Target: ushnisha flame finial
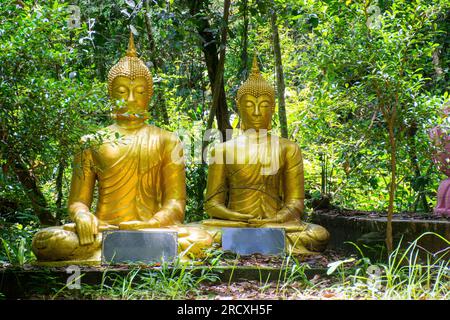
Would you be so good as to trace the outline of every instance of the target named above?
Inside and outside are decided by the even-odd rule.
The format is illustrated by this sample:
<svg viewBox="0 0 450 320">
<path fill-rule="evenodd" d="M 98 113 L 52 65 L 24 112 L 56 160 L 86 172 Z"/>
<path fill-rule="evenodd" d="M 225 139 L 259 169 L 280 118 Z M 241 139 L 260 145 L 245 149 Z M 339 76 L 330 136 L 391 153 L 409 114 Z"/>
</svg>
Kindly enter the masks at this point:
<svg viewBox="0 0 450 320">
<path fill-rule="evenodd" d="M 112 93 L 112 86 L 113 82 L 116 77 L 121 76 L 129 78 L 133 80 L 139 77 L 144 77 L 147 81 L 149 94 L 150 98 L 153 94 L 153 81 L 152 76 L 149 70 L 145 64 L 142 60 L 138 58 L 137 53 L 135 46 L 133 33 L 130 30 L 130 35 L 128 47 L 127 51 L 125 56 L 120 59 L 118 63 L 113 66 L 110 70 L 108 74 L 108 89 L 110 97 Z"/>
<path fill-rule="evenodd" d="M 130 31 L 130 35 L 128 48 L 126 54 L 126 56 L 131 57 L 137 57 L 137 54 L 134 42 L 134 36 L 131 30 Z"/>
<path fill-rule="evenodd" d="M 260 75 L 260 71 L 258 63 L 257 56 L 256 52 L 255 51 L 254 56 L 252 62 L 252 66 L 250 76 L 256 77 Z"/>
<path fill-rule="evenodd" d="M 237 95 L 237 103 L 239 108 L 239 102 L 241 97 L 245 94 L 249 94 L 255 97 L 258 97 L 264 95 L 271 97 L 273 102 L 275 102 L 275 92 L 274 87 L 269 84 L 261 75 L 258 63 L 257 55 L 255 52 L 253 60 L 250 74 L 248 78 L 241 86 L 238 90 Z"/>
</svg>

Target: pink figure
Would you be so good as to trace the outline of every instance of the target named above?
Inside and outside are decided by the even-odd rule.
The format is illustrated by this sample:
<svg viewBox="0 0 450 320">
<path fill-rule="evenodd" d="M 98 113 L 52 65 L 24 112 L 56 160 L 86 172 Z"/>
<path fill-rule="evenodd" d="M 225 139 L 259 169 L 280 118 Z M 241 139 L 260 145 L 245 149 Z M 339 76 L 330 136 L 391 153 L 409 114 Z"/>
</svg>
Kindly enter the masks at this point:
<svg viewBox="0 0 450 320">
<path fill-rule="evenodd" d="M 450 217 L 450 139 L 449 130 L 439 125 L 430 130 L 429 135 L 435 149 L 433 156 L 433 160 L 439 170 L 448 176 L 448 178 L 442 181 L 439 186 L 437 193 L 437 204 L 434 210 L 434 214 L 438 216 L 443 216 Z M 448 107 L 443 110 L 444 116 L 448 118 L 450 112 L 450 108 Z"/>
</svg>

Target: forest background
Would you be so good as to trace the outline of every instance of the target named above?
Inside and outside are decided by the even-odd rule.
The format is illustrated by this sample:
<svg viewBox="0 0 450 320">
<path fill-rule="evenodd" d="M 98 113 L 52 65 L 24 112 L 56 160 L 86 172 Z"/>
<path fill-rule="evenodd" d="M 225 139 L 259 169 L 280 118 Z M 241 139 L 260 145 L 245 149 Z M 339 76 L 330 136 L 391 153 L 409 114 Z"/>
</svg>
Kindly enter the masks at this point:
<svg viewBox="0 0 450 320">
<path fill-rule="evenodd" d="M 26 238 L 30 240 L 32 230 L 42 225 L 67 223 L 66 203 L 70 185 L 72 157 L 82 136 L 110 124 L 111 105 L 107 97 L 106 72 L 125 54 L 130 28 L 134 34 L 138 53 L 153 73 L 155 92 L 150 105 L 151 123 L 172 131 L 182 131 L 192 138 L 201 136 L 208 127 L 239 130 L 239 118 L 234 100 L 237 89 L 247 77 L 253 55 L 257 53 L 263 76 L 276 86 L 278 107 L 272 130 L 298 143 L 303 151 L 307 211 L 323 206 L 358 210 L 399 212 L 406 211 L 429 213 L 433 209 L 438 184 L 445 176 L 438 171 L 432 160 L 433 149 L 427 133 L 431 128 L 448 120 L 441 114 L 449 99 L 449 52 L 450 2 L 442 0 L 388 1 L 239 0 L 233 1 L 170 0 L 66 1 L 0 1 L 0 225 L 4 228 L 27 229 Z M 186 162 L 188 199 L 186 221 L 205 219 L 203 205 L 207 166 L 194 160 L 194 150 L 186 150 L 192 153 Z"/>
</svg>

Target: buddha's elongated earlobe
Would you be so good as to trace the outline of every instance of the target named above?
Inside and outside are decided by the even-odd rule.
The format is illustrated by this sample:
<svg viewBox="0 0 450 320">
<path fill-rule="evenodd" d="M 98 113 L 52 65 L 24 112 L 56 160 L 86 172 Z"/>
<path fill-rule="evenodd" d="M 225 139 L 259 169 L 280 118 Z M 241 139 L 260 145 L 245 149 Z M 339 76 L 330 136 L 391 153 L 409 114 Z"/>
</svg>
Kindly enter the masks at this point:
<svg viewBox="0 0 450 320">
<path fill-rule="evenodd" d="M 272 118 L 273 120 L 273 116 L 275 112 L 275 101 L 273 101 L 273 105 L 271 109 L 272 114 Z M 268 130 L 269 132 L 272 128 L 272 120 L 271 120 L 268 125 L 267 131 Z"/>
<path fill-rule="evenodd" d="M 242 131 L 246 131 L 247 129 L 245 126 L 243 120 L 242 122 L 242 117 L 240 120 L 240 127 Z"/>
</svg>

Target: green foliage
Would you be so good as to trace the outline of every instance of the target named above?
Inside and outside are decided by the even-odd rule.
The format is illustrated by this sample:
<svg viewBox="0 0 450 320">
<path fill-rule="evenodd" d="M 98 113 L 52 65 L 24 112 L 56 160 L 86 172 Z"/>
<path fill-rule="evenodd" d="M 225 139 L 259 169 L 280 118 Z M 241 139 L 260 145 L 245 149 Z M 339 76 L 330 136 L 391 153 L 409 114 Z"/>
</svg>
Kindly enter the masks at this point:
<svg viewBox="0 0 450 320">
<path fill-rule="evenodd" d="M 35 256 L 31 250 L 32 237 L 37 230 L 37 223 L 35 222 L 25 226 L 19 223 L 12 224 L 1 221 L 2 225 L 0 228 L 0 265 L 5 264 L 22 267 L 25 264 L 35 260 Z"/>
<path fill-rule="evenodd" d="M 287 81 L 289 122 L 294 129 L 295 136 L 304 147 L 306 180 L 310 191 L 317 190 L 332 195 L 336 204 L 347 207 L 369 210 L 383 210 L 387 204 L 389 183 L 389 147 L 385 117 L 395 108 L 398 114 L 395 124 L 395 136 L 397 140 L 397 166 L 399 181 L 396 202 L 397 210 L 429 211 L 439 176 L 431 161 L 427 130 L 438 122 L 439 109 L 448 101 L 443 93 L 447 90 L 444 75 L 436 72 L 436 54 L 443 45 L 441 37 L 448 24 L 442 21 L 448 9 L 446 2 L 426 1 L 397 1 L 392 4 L 383 3 L 377 16 L 368 11 L 367 2 L 354 2 L 304 1 L 303 5 L 292 5 L 302 12 L 303 24 L 290 17 L 286 18 L 288 36 L 288 53 L 284 62 L 287 66 L 286 77 Z M 375 0 L 371 5 L 379 4 Z M 310 24 L 312 16 L 315 22 Z"/>
<path fill-rule="evenodd" d="M 103 85 L 92 82 L 89 74 L 92 70 L 92 65 L 84 66 L 84 47 L 77 42 L 86 30 L 70 31 L 66 25 L 67 9 L 64 5 L 26 7 L 19 9 L 11 3 L 2 7 L 2 31 L 0 40 L 2 45 L 1 66 L 2 81 L 0 89 L 2 93 L 2 128 L 5 132 L 9 149 L 2 149 L 3 156 L 11 154 L 24 159 L 44 162 L 41 166 L 53 164 L 62 154 L 70 153 L 73 146 L 92 124 L 87 115 L 103 110 L 101 100 L 105 98 Z"/>
<path fill-rule="evenodd" d="M 54 183 L 59 169 L 64 171 L 70 162 L 71 156 L 81 136 L 93 129 L 100 122 L 104 122 L 107 105 L 105 101 L 105 85 L 93 79 L 94 66 L 88 59 L 89 45 L 82 41 L 86 31 L 85 25 L 78 29 L 68 29 L 67 24 L 68 11 L 66 5 L 55 2 L 51 4 L 33 5 L 33 1 L 26 1 L 23 7 L 18 6 L 15 1 L 8 1 L 0 7 L 1 24 L 0 41 L 0 107 L 0 126 L 2 142 L 0 146 L 1 164 L 3 168 L 3 176 L 7 185 L 14 187 L 15 170 L 19 164 L 30 172 L 30 176 L 39 177 L 40 186 L 50 197 L 57 198 L 58 191 Z M 1 184 L 0 194 L 2 198 L 8 195 Z M 55 206 L 53 201 L 49 206 Z"/>
<path fill-rule="evenodd" d="M 449 4 L 445 1 L 268 1 L 241 0 L 232 5 L 228 28 L 229 32 L 224 78 L 231 118 L 236 119 L 235 94 L 254 52 L 258 53 L 263 75 L 275 84 L 270 9 L 277 11 L 286 87 L 286 105 L 290 138 L 298 142 L 303 149 L 307 198 L 318 200 L 326 194 L 336 206 L 364 210 L 384 210 L 388 204 L 389 176 L 389 143 L 383 110 L 389 113 L 395 105 L 398 112 L 395 128 L 397 143 L 397 177 L 396 210 L 430 211 L 434 203 L 435 191 L 442 176 L 432 163 L 427 130 L 439 122 L 439 110 L 448 100 L 448 22 Z M 105 83 L 108 70 L 125 52 L 130 27 L 134 31 L 138 52 L 154 74 L 155 92 L 151 102 L 149 122 L 188 137 L 200 136 L 205 126 L 212 95 L 202 49 L 203 43 L 196 27 L 201 19 L 209 20 L 215 41 L 219 40 L 223 3 L 209 0 L 201 14 L 193 16 L 186 1 L 72 1 L 80 10 L 80 28 L 69 29 L 67 21 L 72 16 L 65 3 L 24 1 L 24 7 L 11 0 L 0 7 L 0 166 L 0 211 L 13 222 L 22 213 L 29 211 L 33 204 L 26 187 L 17 179 L 14 163 L 22 164 L 46 199 L 46 204 L 63 222 L 71 172 L 70 163 L 80 137 L 108 124 L 109 107 Z M 194 160 L 194 150 L 187 150 L 187 197 L 186 222 L 204 219 L 203 200 L 208 168 Z M 243 48 L 245 29 L 248 37 L 246 61 Z M 274 119 L 274 133 L 279 132 L 278 119 Z"/>
</svg>

